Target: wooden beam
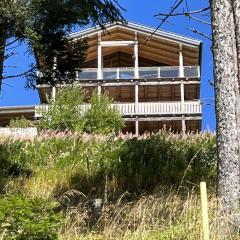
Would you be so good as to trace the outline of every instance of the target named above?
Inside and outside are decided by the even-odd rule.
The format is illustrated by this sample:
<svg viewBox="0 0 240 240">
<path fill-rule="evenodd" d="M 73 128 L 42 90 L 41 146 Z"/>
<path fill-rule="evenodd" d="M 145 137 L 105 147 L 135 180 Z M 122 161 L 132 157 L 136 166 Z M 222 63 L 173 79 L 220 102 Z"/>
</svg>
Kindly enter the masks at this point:
<svg viewBox="0 0 240 240">
<path fill-rule="evenodd" d="M 179 68 L 180 66 L 179 71 L 179 75 L 180 77 L 184 77 L 184 64 L 183 55 L 183 51 L 182 44 L 179 44 Z"/>
<path fill-rule="evenodd" d="M 101 41 L 101 32 L 99 32 L 98 35 L 98 50 L 97 55 L 98 63 L 97 78 L 98 79 L 102 79 L 103 73 L 102 68 L 103 70 L 103 63 L 102 48 L 100 43 Z"/>
<path fill-rule="evenodd" d="M 177 45 L 173 47 L 170 46 L 165 43 L 158 42 L 154 41 L 152 39 L 149 41 L 143 46 L 140 48 L 148 47 L 156 49 L 154 50 L 158 50 L 165 51 L 166 53 L 170 53 L 178 55 L 178 47 Z M 197 58 L 199 57 L 199 50 L 195 48 L 184 48 L 184 55 L 186 55 L 186 57 L 190 57 Z M 118 32 L 111 34 L 108 38 L 108 40 L 116 40 L 116 37 L 118 40 L 122 40 L 126 41 L 129 40 L 129 36 Z M 140 45 L 144 43 L 145 39 L 146 38 L 143 38 L 139 37 L 139 41 Z M 191 49 L 193 50 L 190 50 Z"/>
<path fill-rule="evenodd" d="M 56 87 L 54 85 L 52 88 L 52 98 L 55 102 L 56 96 Z"/>
<path fill-rule="evenodd" d="M 100 41 L 100 45 L 103 47 L 109 47 L 124 46 L 133 46 L 135 45 L 135 41 Z"/>
<path fill-rule="evenodd" d="M 156 57 L 161 63 L 161 58 L 166 59 L 174 60 L 178 62 L 179 51 L 178 49 L 178 53 L 170 53 L 169 51 L 165 51 L 157 49 L 152 48 L 148 46 L 145 46 L 140 49 L 140 53 L 139 56 L 142 56 L 142 54 L 149 54 L 154 54 L 154 56 L 150 58 L 155 61 L 156 61 Z M 103 52 L 104 55 L 111 54 L 115 52 L 120 51 L 127 53 L 130 51 L 120 47 L 115 47 L 111 49 L 104 49 Z M 196 57 L 192 57 L 184 56 L 185 58 L 185 62 L 184 60 L 185 65 L 198 65 L 198 58 Z M 94 48 L 87 52 L 87 56 L 86 58 L 88 62 L 90 58 L 91 60 L 95 54 L 96 56 L 96 49 Z M 171 65 L 173 65 L 170 63 L 165 61 L 164 63 Z"/>
<path fill-rule="evenodd" d="M 135 32 L 135 37 L 134 52 L 134 76 L 137 80 L 139 77 L 139 56 L 138 45 L 137 36 L 137 32 Z"/>
<path fill-rule="evenodd" d="M 163 82 L 159 81 L 159 82 L 157 81 L 153 82 L 155 81 L 150 82 L 146 81 L 147 82 L 138 82 L 138 85 L 141 86 L 160 86 L 177 85 L 181 84 L 181 81 L 176 81 L 168 82 L 170 81 Z M 102 86 L 107 87 L 127 86 L 133 86 L 134 82 L 129 80 L 128 82 L 102 82 Z M 83 80 L 87 83 L 82 82 L 84 81 L 80 82 L 81 87 L 82 86 L 87 86 L 91 87 L 94 86 L 98 86 L 98 84 L 97 82 L 89 83 L 89 81 L 85 80 L 87 81 Z M 183 84 L 198 84 L 199 86 L 200 82 L 198 81 L 186 82 Z"/>
<path fill-rule="evenodd" d="M 135 121 L 135 132 L 136 136 L 139 136 L 139 122 L 137 118 Z"/>
<path fill-rule="evenodd" d="M 150 116 L 143 118 L 144 117 L 140 117 L 136 118 L 141 122 L 142 121 L 181 121 L 182 119 L 182 117 L 171 116 L 163 117 L 157 117 Z M 189 121 L 189 120 L 193 121 L 193 120 L 197 121 L 201 121 L 202 119 L 202 117 L 200 116 L 187 116 L 186 115 L 185 120 Z M 136 119 L 134 116 L 133 118 L 125 117 L 124 119 L 125 121 L 129 121 L 131 122 L 136 120 Z"/>
</svg>

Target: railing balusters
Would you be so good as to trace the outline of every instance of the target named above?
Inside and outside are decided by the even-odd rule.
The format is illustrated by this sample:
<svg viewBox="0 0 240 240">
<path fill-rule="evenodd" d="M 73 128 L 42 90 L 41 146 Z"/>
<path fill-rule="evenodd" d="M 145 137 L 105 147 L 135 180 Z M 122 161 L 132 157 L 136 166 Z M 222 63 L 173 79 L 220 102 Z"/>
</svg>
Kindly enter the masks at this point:
<svg viewBox="0 0 240 240">
<path fill-rule="evenodd" d="M 183 113 L 182 111 L 181 102 L 139 102 L 138 105 L 138 109 L 134 108 L 136 107 L 134 103 L 116 103 L 112 104 L 112 107 L 116 109 L 123 115 L 132 115 L 136 114 L 136 110 L 139 115 L 140 115 L 169 114 L 200 114 L 201 112 L 201 105 L 199 101 L 188 101 L 184 102 L 184 107 L 185 111 Z M 35 117 L 38 118 L 42 116 L 42 112 L 43 110 L 47 111 L 48 109 L 48 105 L 41 105 L 35 107 Z M 83 113 L 87 111 L 90 107 L 90 104 L 83 104 L 80 109 Z"/>
</svg>

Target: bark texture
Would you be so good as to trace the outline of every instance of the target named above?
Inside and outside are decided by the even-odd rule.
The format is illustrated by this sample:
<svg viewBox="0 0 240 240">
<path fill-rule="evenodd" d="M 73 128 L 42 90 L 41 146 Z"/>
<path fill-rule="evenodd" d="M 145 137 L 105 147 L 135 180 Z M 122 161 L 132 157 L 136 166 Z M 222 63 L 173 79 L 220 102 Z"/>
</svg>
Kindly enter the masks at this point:
<svg viewBox="0 0 240 240">
<path fill-rule="evenodd" d="M 216 110 L 217 124 L 218 152 L 218 193 L 225 211 L 231 212 L 238 208 L 238 204 L 240 189 L 239 145 L 238 136 L 238 127 L 239 123 L 238 118 L 238 113 L 239 109 L 238 105 L 239 94 L 238 71 L 238 65 L 237 44 L 235 28 L 235 24 L 233 2 L 228 0 L 211 0 L 212 21 L 213 45 L 215 83 Z"/>
</svg>

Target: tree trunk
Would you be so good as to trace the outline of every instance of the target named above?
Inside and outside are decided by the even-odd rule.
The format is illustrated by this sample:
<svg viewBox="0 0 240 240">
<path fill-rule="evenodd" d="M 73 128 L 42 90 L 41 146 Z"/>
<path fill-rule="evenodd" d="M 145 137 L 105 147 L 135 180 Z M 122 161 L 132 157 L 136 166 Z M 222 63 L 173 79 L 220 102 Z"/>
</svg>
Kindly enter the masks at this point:
<svg viewBox="0 0 240 240">
<path fill-rule="evenodd" d="M 240 189 L 239 147 L 238 136 L 238 100 L 239 96 L 238 73 L 237 44 L 236 40 L 234 15 L 232 2 L 228 0 L 211 0 L 213 41 L 214 68 L 215 82 L 216 111 L 217 125 L 218 153 L 218 194 L 225 212 L 231 213 L 238 208 L 238 204 Z"/>
<path fill-rule="evenodd" d="M 238 127 L 237 125 L 238 132 L 238 137 L 239 147 L 240 145 L 240 16 L 240 0 L 232 0 L 233 11 L 234 17 L 235 30 L 236 42 L 237 53 L 238 69 L 238 95 L 239 93 L 237 100 L 237 108 L 238 112 L 237 113 Z M 239 154 L 239 168 L 240 166 L 240 152 Z"/>
</svg>

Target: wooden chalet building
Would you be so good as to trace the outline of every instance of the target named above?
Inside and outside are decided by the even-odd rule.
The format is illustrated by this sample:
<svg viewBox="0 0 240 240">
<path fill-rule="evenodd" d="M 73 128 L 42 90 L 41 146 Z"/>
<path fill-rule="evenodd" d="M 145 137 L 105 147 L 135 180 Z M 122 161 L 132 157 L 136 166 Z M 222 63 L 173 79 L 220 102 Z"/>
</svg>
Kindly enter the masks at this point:
<svg viewBox="0 0 240 240">
<path fill-rule="evenodd" d="M 131 23 L 125 25 L 117 24 L 107 25 L 105 32 L 99 27 L 89 28 L 70 35 L 70 39 L 77 42 L 83 38 L 88 42 L 88 48 L 85 62 L 76 71 L 76 79 L 88 94 L 85 107 L 89 107 L 87 100 L 94 89 L 100 94 L 107 92 L 114 101 L 114 105 L 121 113 L 126 123 L 125 131 L 132 132 L 138 134 L 146 131 L 155 132 L 163 128 L 171 129 L 174 131 L 200 131 L 201 127 L 202 113 L 200 99 L 201 59 L 202 43 L 197 40 L 177 34 L 159 30 L 152 34 L 154 29 L 139 24 Z M 58 88 L 45 85 L 37 85 L 42 106 L 34 106 L 34 118 L 36 119 L 41 117 L 38 111 L 39 107 L 44 107 L 47 102 L 47 95 L 55 96 Z M 1 107 L 0 109 L 0 120 L 1 118 Z"/>
</svg>

